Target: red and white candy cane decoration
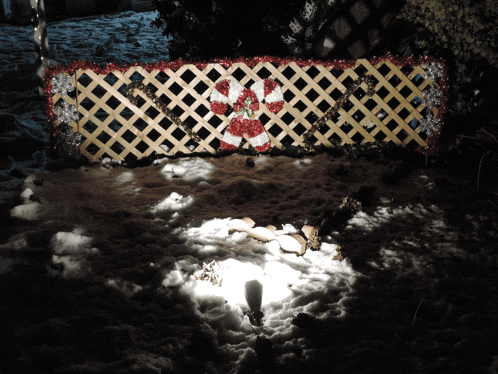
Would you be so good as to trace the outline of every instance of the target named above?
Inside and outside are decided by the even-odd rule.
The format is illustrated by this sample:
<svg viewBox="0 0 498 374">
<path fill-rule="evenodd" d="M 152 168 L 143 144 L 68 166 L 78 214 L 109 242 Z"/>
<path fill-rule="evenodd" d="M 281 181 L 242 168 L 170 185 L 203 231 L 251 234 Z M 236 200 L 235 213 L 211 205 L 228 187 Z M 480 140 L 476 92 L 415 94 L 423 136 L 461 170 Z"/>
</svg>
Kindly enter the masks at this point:
<svg viewBox="0 0 498 374">
<path fill-rule="evenodd" d="M 221 148 L 227 150 L 234 150 L 238 148 L 244 134 L 247 134 L 252 146 L 259 152 L 267 151 L 270 147 L 270 140 L 262 124 L 256 115 L 260 102 L 265 102 L 267 108 L 273 113 L 279 112 L 282 108 L 284 103 L 281 87 L 274 81 L 270 79 L 263 79 L 256 82 L 248 89 L 245 88 L 238 82 L 226 79 L 217 83 L 210 96 L 212 111 L 216 114 L 224 114 L 227 109 L 227 104 L 229 100 L 233 105 L 234 111 L 234 116 L 225 132 L 221 144 Z"/>
</svg>

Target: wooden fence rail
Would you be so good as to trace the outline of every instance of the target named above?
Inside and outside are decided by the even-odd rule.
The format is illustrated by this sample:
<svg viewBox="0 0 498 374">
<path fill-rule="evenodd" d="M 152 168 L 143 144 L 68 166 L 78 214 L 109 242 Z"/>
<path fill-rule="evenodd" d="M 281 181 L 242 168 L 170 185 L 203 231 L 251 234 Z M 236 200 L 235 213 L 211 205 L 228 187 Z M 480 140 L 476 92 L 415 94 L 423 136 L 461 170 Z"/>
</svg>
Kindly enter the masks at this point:
<svg viewBox="0 0 498 374">
<path fill-rule="evenodd" d="M 440 131 L 446 98 L 446 69 L 441 61 L 409 58 L 403 59 L 386 56 L 370 60 L 334 61 L 327 62 L 295 60 L 266 57 L 238 60 L 223 60 L 206 63 L 166 62 L 157 64 L 109 65 L 100 67 L 88 62 L 79 61 L 67 66 L 58 66 L 47 69 L 44 88 L 48 98 L 47 114 L 55 137 L 61 135 L 62 123 L 68 124 L 71 131 L 81 137 L 79 152 L 93 162 L 108 156 L 115 160 L 141 159 L 155 153 L 166 155 L 204 153 L 215 154 L 219 149 L 226 128 L 235 114 L 228 100 L 228 110 L 223 114 L 215 114 L 211 109 L 211 94 L 217 83 L 226 79 L 239 83 L 246 89 L 262 79 L 272 80 L 281 87 L 284 102 L 281 110 L 274 113 L 261 103 L 256 114 L 267 133 L 273 147 L 281 148 L 285 145 L 305 147 L 324 145 L 330 147 L 338 143 L 346 144 L 385 141 L 430 152 Z M 246 133 L 240 147 L 250 147 L 251 140 Z"/>
</svg>

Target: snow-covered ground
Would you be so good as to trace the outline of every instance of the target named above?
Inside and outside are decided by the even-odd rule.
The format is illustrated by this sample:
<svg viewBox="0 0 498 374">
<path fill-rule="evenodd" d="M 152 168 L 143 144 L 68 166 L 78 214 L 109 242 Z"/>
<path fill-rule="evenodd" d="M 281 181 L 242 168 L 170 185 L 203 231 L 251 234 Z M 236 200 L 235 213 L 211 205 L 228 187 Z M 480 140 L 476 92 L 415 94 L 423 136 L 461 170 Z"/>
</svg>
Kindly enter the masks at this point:
<svg viewBox="0 0 498 374">
<path fill-rule="evenodd" d="M 480 176 L 480 194 L 476 193 L 476 175 L 440 161 L 425 165 L 382 154 L 367 158 L 324 154 L 300 158 L 234 155 L 220 158 L 161 159 L 146 167 L 130 168 L 107 164 L 68 168 L 46 158 L 42 152 L 47 143 L 43 100 L 15 66 L 26 66 L 33 58 L 30 28 L 0 25 L 0 32 L 5 38 L 0 51 L 2 80 L 9 76 L 20 85 L 0 91 L 0 142 L 4 150 L 0 171 L 2 219 L 0 234 L 0 373 L 498 373 L 497 211 L 498 195 L 486 169 Z M 49 38 L 61 63 L 83 58 L 99 63 L 167 60 L 167 44 L 157 28 L 150 25 L 155 13 L 129 13 L 62 21 L 49 25 Z M 280 247 L 290 248 L 290 234 L 299 233 L 304 224 L 318 224 L 327 218 L 319 251 L 308 250 L 302 257 L 280 251 Z M 250 217 L 258 227 L 275 226 L 277 231 L 269 242 L 260 242 L 241 230 L 243 217 Z M 337 219 L 344 196 L 363 199 L 363 210 L 348 219 Z M 250 305 L 256 310 L 261 296 L 262 326 L 250 324 Z"/>
</svg>

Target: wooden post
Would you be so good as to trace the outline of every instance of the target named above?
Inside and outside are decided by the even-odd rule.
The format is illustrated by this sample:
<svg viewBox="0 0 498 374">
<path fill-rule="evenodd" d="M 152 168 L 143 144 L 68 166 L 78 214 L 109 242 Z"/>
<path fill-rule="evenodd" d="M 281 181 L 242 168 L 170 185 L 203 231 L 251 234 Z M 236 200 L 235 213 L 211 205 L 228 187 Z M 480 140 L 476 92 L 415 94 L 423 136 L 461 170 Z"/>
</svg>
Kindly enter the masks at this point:
<svg viewBox="0 0 498 374">
<path fill-rule="evenodd" d="M 32 19 L 35 47 L 37 70 L 37 75 L 42 79 L 43 79 L 45 68 L 49 66 L 50 62 L 49 55 L 49 48 L 47 31 L 46 26 L 46 17 L 44 4 L 44 0 L 30 0 L 30 4 L 32 9 Z"/>
</svg>

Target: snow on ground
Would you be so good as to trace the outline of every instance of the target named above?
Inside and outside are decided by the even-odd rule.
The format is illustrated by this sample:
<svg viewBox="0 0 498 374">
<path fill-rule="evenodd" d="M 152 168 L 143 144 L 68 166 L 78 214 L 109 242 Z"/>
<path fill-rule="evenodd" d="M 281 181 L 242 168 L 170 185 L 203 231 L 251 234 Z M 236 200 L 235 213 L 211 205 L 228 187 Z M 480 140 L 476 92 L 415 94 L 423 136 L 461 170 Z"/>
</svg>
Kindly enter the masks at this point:
<svg viewBox="0 0 498 374">
<path fill-rule="evenodd" d="M 146 167 L 130 169 L 107 164 L 53 169 L 54 162 L 44 158 L 43 103 L 32 89 L 1 92 L 0 116 L 33 143 L 3 161 L 1 170 L 3 223 L 0 233 L 0 299 L 0 372 L 5 373 L 408 373 L 494 373 L 498 372 L 497 261 L 496 186 L 488 186 L 483 174 L 481 195 L 475 195 L 475 181 L 456 168 L 415 166 L 398 159 L 379 155 L 370 159 L 325 154 L 301 158 L 253 156 L 254 166 L 242 154 L 219 158 L 161 159 Z M 142 47 L 115 42 L 99 62 L 129 60 L 145 51 L 160 60 L 164 39 L 146 32 L 154 13 L 115 15 L 57 22 L 49 30 L 49 37 L 61 45 L 56 48 L 60 61 L 96 57 L 96 48 L 113 33 L 121 40 L 128 36 L 118 28 L 140 30 Z M 319 222 L 341 206 L 343 197 L 357 195 L 363 185 L 373 192 L 360 213 L 326 228 L 319 251 L 308 250 L 303 257 L 281 252 L 276 238 L 266 243 L 229 228 L 238 227 L 242 217 L 251 217 L 258 226 L 275 225 L 277 239 L 299 232 L 303 225 Z M 0 25 L 12 47 L 0 53 L 19 58 L 11 63 L 27 63 L 29 46 L 29 28 Z M 250 306 L 260 303 L 264 315 L 261 327 L 250 324 Z M 3 144 L 13 144 L 5 129 L 2 133 Z M 95 41 L 81 37 L 93 31 Z"/>
</svg>

